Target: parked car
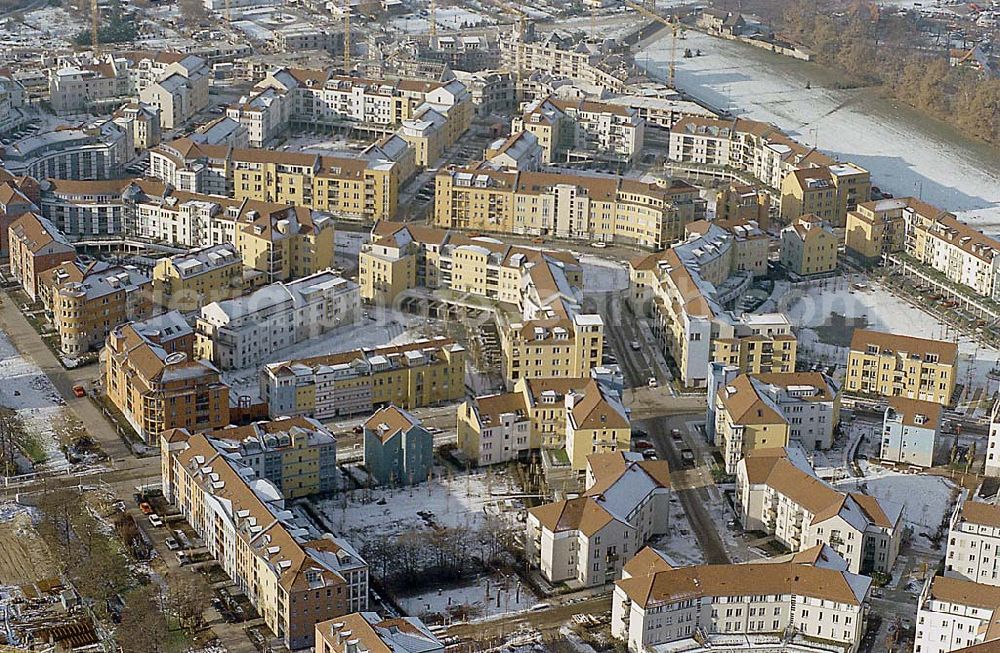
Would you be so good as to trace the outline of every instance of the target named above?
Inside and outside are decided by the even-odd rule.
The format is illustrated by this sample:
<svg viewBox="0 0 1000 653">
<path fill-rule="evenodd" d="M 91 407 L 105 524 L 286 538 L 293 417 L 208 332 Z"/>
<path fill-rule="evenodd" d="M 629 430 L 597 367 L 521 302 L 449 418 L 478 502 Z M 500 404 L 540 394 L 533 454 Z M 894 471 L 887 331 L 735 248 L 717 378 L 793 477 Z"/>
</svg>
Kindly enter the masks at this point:
<svg viewBox="0 0 1000 653">
<path fill-rule="evenodd" d="M 179 549 L 180 545 L 175 538 L 169 537 L 165 539 L 165 544 L 168 550 L 174 551 Z"/>
<path fill-rule="evenodd" d="M 647 383 L 650 388 L 654 388 L 658 387 L 658 380 L 654 377 L 650 376 L 647 382 Z"/>
<path fill-rule="evenodd" d="M 683 437 L 681 431 L 678 429 L 671 429 L 671 437 L 673 441 L 678 442 L 682 441 Z"/>
<path fill-rule="evenodd" d="M 657 459 L 657 451 L 653 448 L 649 448 L 642 451 L 643 457 L 647 460 L 653 460 Z"/>
<path fill-rule="evenodd" d="M 631 341 L 630 346 L 634 351 L 638 351 L 641 349 L 641 345 L 639 341 L 638 340 L 635 340 Z"/>
<path fill-rule="evenodd" d="M 160 516 L 155 513 L 151 513 L 148 517 L 150 524 L 154 527 L 163 527 L 164 523 Z"/>
<path fill-rule="evenodd" d="M 694 452 L 690 449 L 683 449 L 681 452 L 681 457 L 684 463 L 693 466 L 695 461 Z"/>
<path fill-rule="evenodd" d="M 591 246 L 595 248 L 602 249 L 607 247 L 607 243 L 606 243 L 602 241 L 595 241 L 591 243 Z"/>
<path fill-rule="evenodd" d="M 74 385 L 72 389 L 73 393 L 76 397 L 81 398 L 86 396 L 86 388 L 82 385 Z"/>
<path fill-rule="evenodd" d="M 148 502 L 142 502 L 139 504 L 139 508 L 142 513 L 146 515 L 150 515 L 154 512 L 152 508 Z"/>
</svg>

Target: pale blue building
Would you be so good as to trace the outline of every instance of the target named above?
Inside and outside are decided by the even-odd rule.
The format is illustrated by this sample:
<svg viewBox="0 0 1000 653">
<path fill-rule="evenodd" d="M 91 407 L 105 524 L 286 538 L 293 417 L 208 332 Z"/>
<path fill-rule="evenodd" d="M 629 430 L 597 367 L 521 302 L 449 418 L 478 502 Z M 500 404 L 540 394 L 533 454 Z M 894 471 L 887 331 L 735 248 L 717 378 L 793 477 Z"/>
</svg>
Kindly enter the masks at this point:
<svg viewBox="0 0 1000 653">
<path fill-rule="evenodd" d="M 364 464 L 374 483 L 378 485 L 411 485 L 427 480 L 433 464 L 433 435 L 421 425 L 419 419 L 396 406 L 390 405 L 374 413 L 364 425 Z"/>
</svg>

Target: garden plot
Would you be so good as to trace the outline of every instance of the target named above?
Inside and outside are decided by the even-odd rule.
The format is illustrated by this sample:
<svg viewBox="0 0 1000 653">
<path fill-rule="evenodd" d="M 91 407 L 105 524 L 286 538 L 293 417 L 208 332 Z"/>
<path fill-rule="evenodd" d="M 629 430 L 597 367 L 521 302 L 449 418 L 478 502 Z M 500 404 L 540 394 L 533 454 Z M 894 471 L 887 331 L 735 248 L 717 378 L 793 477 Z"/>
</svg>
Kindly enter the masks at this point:
<svg viewBox="0 0 1000 653">
<path fill-rule="evenodd" d="M 495 618 L 511 613 L 527 610 L 538 602 L 539 598 L 517 579 L 509 577 L 487 576 L 470 583 L 455 587 L 441 587 L 411 596 L 397 598 L 398 603 L 408 615 L 418 617 L 426 621 L 433 621 L 446 617 L 459 617 L 468 620 Z"/>
<path fill-rule="evenodd" d="M 65 403 L 49 379 L 36 364 L 20 354 L 5 334 L 0 331 L 0 376 L 4 381 L 0 388 L 0 406 L 11 409 L 14 413 L 22 435 L 21 448 L 35 464 L 35 471 L 56 471 L 68 469 L 71 465 L 60 448 L 60 434 L 67 427 L 67 417 L 64 407 Z"/>
<path fill-rule="evenodd" d="M 337 498 L 319 502 L 317 506 L 335 529 L 358 547 L 374 535 L 395 536 L 437 529 L 478 529 L 486 524 L 487 506 L 493 506 L 520 492 L 506 476 L 493 473 L 480 473 L 449 475 L 445 468 L 435 467 L 433 479 L 412 487 L 391 489 L 356 490 Z"/>
<path fill-rule="evenodd" d="M 951 516 L 958 489 L 952 481 L 944 477 L 901 473 L 862 461 L 860 465 L 864 474 L 863 478 L 845 479 L 835 484 L 839 489 L 847 491 L 860 490 L 881 500 L 904 505 L 904 522 L 913 529 L 911 541 L 915 548 L 927 550 L 932 548 L 931 544 L 943 522 Z"/>
</svg>

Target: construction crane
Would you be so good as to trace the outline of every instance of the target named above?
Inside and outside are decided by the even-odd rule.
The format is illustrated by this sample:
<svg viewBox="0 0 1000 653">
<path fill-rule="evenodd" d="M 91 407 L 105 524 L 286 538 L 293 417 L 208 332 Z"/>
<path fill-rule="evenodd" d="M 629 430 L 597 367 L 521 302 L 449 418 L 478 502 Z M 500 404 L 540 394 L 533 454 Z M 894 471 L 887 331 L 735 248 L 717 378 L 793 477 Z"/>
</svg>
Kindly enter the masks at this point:
<svg viewBox="0 0 1000 653">
<path fill-rule="evenodd" d="M 626 0 L 625 5 L 641 14 L 665 25 L 671 28 L 671 41 L 670 56 L 668 70 L 668 84 L 671 88 L 675 88 L 675 81 L 678 40 L 680 29 L 680 23 L 677 15 L 675 14 L 668 19 L 643 5 L 639 5 Z M 653 6 L 655 10 L 655 0 Z"/>
<path fill-rule="evenodd" d="M 517 37 L 515 43 L 515 69 L 516 79 L 515 98 L 521 89 L 523 68 L 522 52 L 525 40 L 526 33 L 527 15 L 522 11 L 500 0 L 493 0 L 493 3 L 503 11 L 517 17 Z"/>
<path fill-rule="evenodd" d="M 343 6 L 344 12 L 344 35 L 343 39 L 344 57 L 344 74 L 349 76 L 351 69 L 351 23 L 350 19 L 351 9 L 350 0 L 344 0 Z"/>
<path fill-rule="evenodd" d="M 434 48 L 434 43 L 436 40 L 437 35 L 436 24 L 436 0 L 430 0 L 430 35 L 431 41 L 430 45 Z"/>
<path fill-rule="evenodd" d="M 91 0 L 91 20 L 92 42 L 93 56 L 96 60 L 99 56 L 100 45 L 99 36 L 99 9 L 98 0 Z"/>
</svg>

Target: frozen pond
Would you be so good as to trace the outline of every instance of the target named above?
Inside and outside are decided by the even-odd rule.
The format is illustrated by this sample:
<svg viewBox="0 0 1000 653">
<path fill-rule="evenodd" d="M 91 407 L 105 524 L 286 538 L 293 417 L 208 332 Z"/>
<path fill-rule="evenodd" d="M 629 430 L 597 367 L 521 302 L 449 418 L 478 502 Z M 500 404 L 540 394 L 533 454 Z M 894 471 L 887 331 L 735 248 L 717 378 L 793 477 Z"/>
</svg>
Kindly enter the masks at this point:
<svg viewBox="0 0 1000 653">
<path fill-rule="evenodd" d="M 773 123 L 803 143 L 816 146 L 840 159 L 852 161 L 870 170 L 875 184 L 899 196 L 914 195 L 952 212 L 980 210 L 965 217 L 987 231 L 1000 232 L 1000 159 L 996 149 L 964 139 L 947 127 L 923 119 L 916 113 L 883 100 L 871 89 L 843 90 L 821 87 L 824 72 L 816 66 L 689 30 L 679 47 L 702 51 L 703 56 L 677 60 L 677 86 L 713 106 L 728 109 L 742 117 Z M 649 66 L 653 75 L 663 77 L 669 60 L 670 38 L 661 38 L 636 56 L 639 66 Z"/>
</svg>

